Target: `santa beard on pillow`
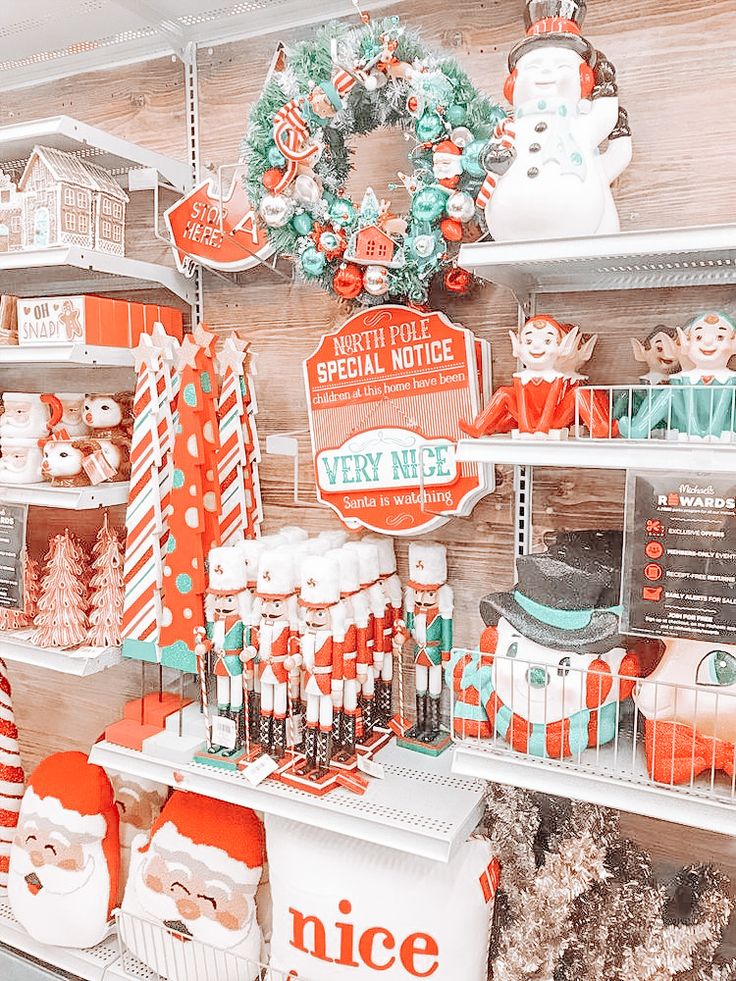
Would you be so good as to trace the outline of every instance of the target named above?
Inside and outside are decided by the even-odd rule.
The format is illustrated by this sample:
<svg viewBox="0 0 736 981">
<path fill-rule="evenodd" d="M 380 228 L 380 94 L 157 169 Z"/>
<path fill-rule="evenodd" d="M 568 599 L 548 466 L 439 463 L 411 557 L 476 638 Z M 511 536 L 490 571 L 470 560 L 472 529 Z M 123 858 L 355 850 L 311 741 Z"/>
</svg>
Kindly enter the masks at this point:
<svg viewBox="0 0 736 981">
<path fill-rule="evenodd" d="M 262 940 L 256 917 L 254 897 L 256 886 L 237 884 L 225 874 L 211 869 L 211 846 L 190 847 L 187 852 L 160 846 L 160 830 L 146 852 L 139 851 L 146 843 L 146 836 L 138 836 L 132 845 L 130 870 L 122 908 L 120 928 L 124 943 L 155 972 L 172 981 L 200 976 L 195 972 L 204 970 L 204 976 L 217 977 L 218 981 L 243 981 L 259 977 Z M 252 971 L 245 970 L 244 960 Z"/>
<path fill-rule="evenodd" d="M 54 830 L 44 832 L 41 823 L 29 818 L 19 828 L 12 846 L 8 888 L 9 899 L 14 915 L 31 936 L 45 944 L 83 948 L 96 945 L 105 934 L 108 926 L 108 906 L 100 900 L 110 894 L 110 875 L 101 839 Z"/>
</svg>

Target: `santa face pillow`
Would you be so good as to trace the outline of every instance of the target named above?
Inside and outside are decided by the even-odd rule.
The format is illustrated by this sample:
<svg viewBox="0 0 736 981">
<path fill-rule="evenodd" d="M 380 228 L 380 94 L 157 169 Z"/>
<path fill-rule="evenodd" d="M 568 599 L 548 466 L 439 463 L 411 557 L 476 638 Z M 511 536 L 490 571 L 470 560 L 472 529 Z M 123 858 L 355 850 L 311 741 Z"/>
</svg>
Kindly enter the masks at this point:
<svg viewBox="0 0 736 981">
<path fill-rule="evenodd" d="M 132 953 L 159 975 L 172 981 L 185 981 L 197 977 L 215 977 L 220 981 L 244 981 L 258 977 L 261 954 L 261 935 L 256 916 L 255 895 L 261 876 L 264 852 L 263 825 L 252 810 L 190 793 L 174 792 L 147 837 L 141 835 L 133 844 L 129 877 L 124 896 L 120 924 L 122 940 Z"/>
<path fill-rule="evenodd" d="M 159 815 L 169 795 L 169 789 L 167 785 L 142 778 L 110 773 L 110 777 L 114 791 L 115 804 L 119 812 L 121 855 L 121 890 L 126 884 L 129 872 L 131 849 L 134 839 L 143 832 L 148 832 Z"/>
<path fill-rule="evenodd" d="M 58 753 L 43 761 L 32 774 L 21 807 L 16 834 L 11 847 L 8 890 L 9 901 L 15 917 L 33 938 L 45 944 L 84 948 L 96 945 L 106 936 L 112 911 L 117 902 L 119 870 L 119 839 L 118 816 L 109 779 L 100 767 L 89 764 L 84 753 Z"/>
<path fill-rule="evenodd" d="M 498 866 L 485 839 L 469 839 L 448 864 L 413 856 L 266 814 L 267 844 L 273 907 L 273 927 L 270 965 L 281 977 L 308 978 L 317 981 L 368 981 L 373 978 L 388 981 L 413 981 L 425 977 L 437 981 L 485 981 L 493 899 L 498 882 Z"/>
</svg>

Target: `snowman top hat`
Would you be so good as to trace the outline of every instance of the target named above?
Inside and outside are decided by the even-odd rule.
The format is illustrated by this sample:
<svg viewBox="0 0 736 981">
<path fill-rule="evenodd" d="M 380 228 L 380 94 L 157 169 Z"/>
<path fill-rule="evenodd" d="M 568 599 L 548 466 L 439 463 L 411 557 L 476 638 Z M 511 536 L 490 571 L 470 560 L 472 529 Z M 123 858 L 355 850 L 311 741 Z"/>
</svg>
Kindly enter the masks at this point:
<svg viewBox="0 0 736 981">
<path fill-rule="evenodd" d="M 495 626 L 502 617 L 523 636 L 543 646 L 557 650 L 601 654 L 625 644 L 620 632 L 620 604 L 622 535 L 620 531 L 561 532 L 546 552 L 522 556 L 517 559 L 517 582 L 512 591 L 487 595 L 480 602 L 481 617 L 488 626 Z"/>
<path fill-rule="evenodd" d="M 586 0 L 526 0 L 525 21 L 527 29 L 526 37 L 513 46 L 509 55 L 509 70 L 513 71 L 521 57 L 539 45 L 561 46 L 569 48 L 574 51 L 592 68 L 595 64 L 596 55 L 593 47 L 580 33 L 586 10 Z"/>
</svg>

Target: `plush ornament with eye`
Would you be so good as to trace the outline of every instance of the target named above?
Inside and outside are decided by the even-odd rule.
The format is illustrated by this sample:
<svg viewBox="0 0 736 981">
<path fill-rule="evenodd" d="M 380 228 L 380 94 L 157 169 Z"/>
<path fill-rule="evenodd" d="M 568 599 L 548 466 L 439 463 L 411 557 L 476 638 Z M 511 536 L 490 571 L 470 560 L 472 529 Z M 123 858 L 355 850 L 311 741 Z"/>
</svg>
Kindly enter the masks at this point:
<svg viewBox="0 0 736 981">
<path fill-rule="evenodd" d="M 121 437 L 130 442 L 133 423 L 132 414 L 133 394 L 129 392 L 119 392 L 114 394 L 99 394 L 87 395 L 84 401 L 83 421 L 89 429 L 91 435 L 97 438 L 106 438 Z"/>
<path fill-rule="evenodd" d="M 669 784 L 688 783 L 702 774 L 714 780 L 720 771 L 733 778 L 736 757 L 736 646 L 712 641 L 705 642 L 666 637 L 664 654 L 655 669 L 637 688 L 634 699 L 645 722 L 645 748 L 648 770 L 654 780 Z"/>
<path fill-rule="evenodd" d="M 164 964 L 167 978 L 216 978 L 220 981 L 253 981 L 260 977 L 261 935 L 256 916 L 255 894 L 263 871 L 265 844 L 262 824 L 253 810 L 193 793 L 174 792 L 147 835 L 138 836 L 133 842 L 129 877 L 122 904 L 123 911 L 131 916 L 122 918 L 120 928 L 122 941 L 134 955 L 158 974 Z"/>
<path fill-rule="evenodd" d="M 518 751 L 532 756 L 568 757 L 588 747 L 603 745 L 615 739 L 620 713 L 618 703 L 629 697 L 640 670 L 640 657 L 633 644 L 619 634 L 619 609 L 621 532 L 562 532 L 546 552 L 522 557 L 517 561 L 518 582 L 512 591 L 487 595 L 481 602 L 481 614 L 488 627 L 482 638 L 480 652 L 453 651 L 448 677 L 454 693 L 453 724 L 456 737 L 501 737 Z"/>
<path fill-rule="evenodd" d="M 43 445 L 43 459 L 41 465 L 41 472 L 43 479 L 49 481 L 52 486 L 66 487 L 88 486 L 91 481 L 85 470 L 84 465 L 86 459 L 101 450 L 101 443 L 94 439 L 86 438 L 77 440 L 48 440 Z"/>
</svg>

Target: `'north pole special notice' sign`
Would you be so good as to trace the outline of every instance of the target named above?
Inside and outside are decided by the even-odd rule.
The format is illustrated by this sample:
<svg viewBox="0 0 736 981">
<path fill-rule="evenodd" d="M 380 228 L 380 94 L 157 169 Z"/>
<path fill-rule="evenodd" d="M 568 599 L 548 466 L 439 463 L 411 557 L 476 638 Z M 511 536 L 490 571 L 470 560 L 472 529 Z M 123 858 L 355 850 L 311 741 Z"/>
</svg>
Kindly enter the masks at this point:
<svg viewBox="0 0 736 981">
<path fill-rule="evenodd" d="M 460 435 L 458 420 L 474 417 L 478 410 L 478 371 L 473 333 L 450 322 L 442 313 L 425 313 L 401 306 L 387 305 L 358 312 L 334 334 L 326 335 L 304 368 L 318 499 L 333 508 L 349 528 L 364 526 L 376 531 L 396 535 L 409 535 L 436 528 L 455 513 L 468 513 L 474 502 L 490 490 L 482 467 L 455 461 L 455 445 Z"/>
</svg>

